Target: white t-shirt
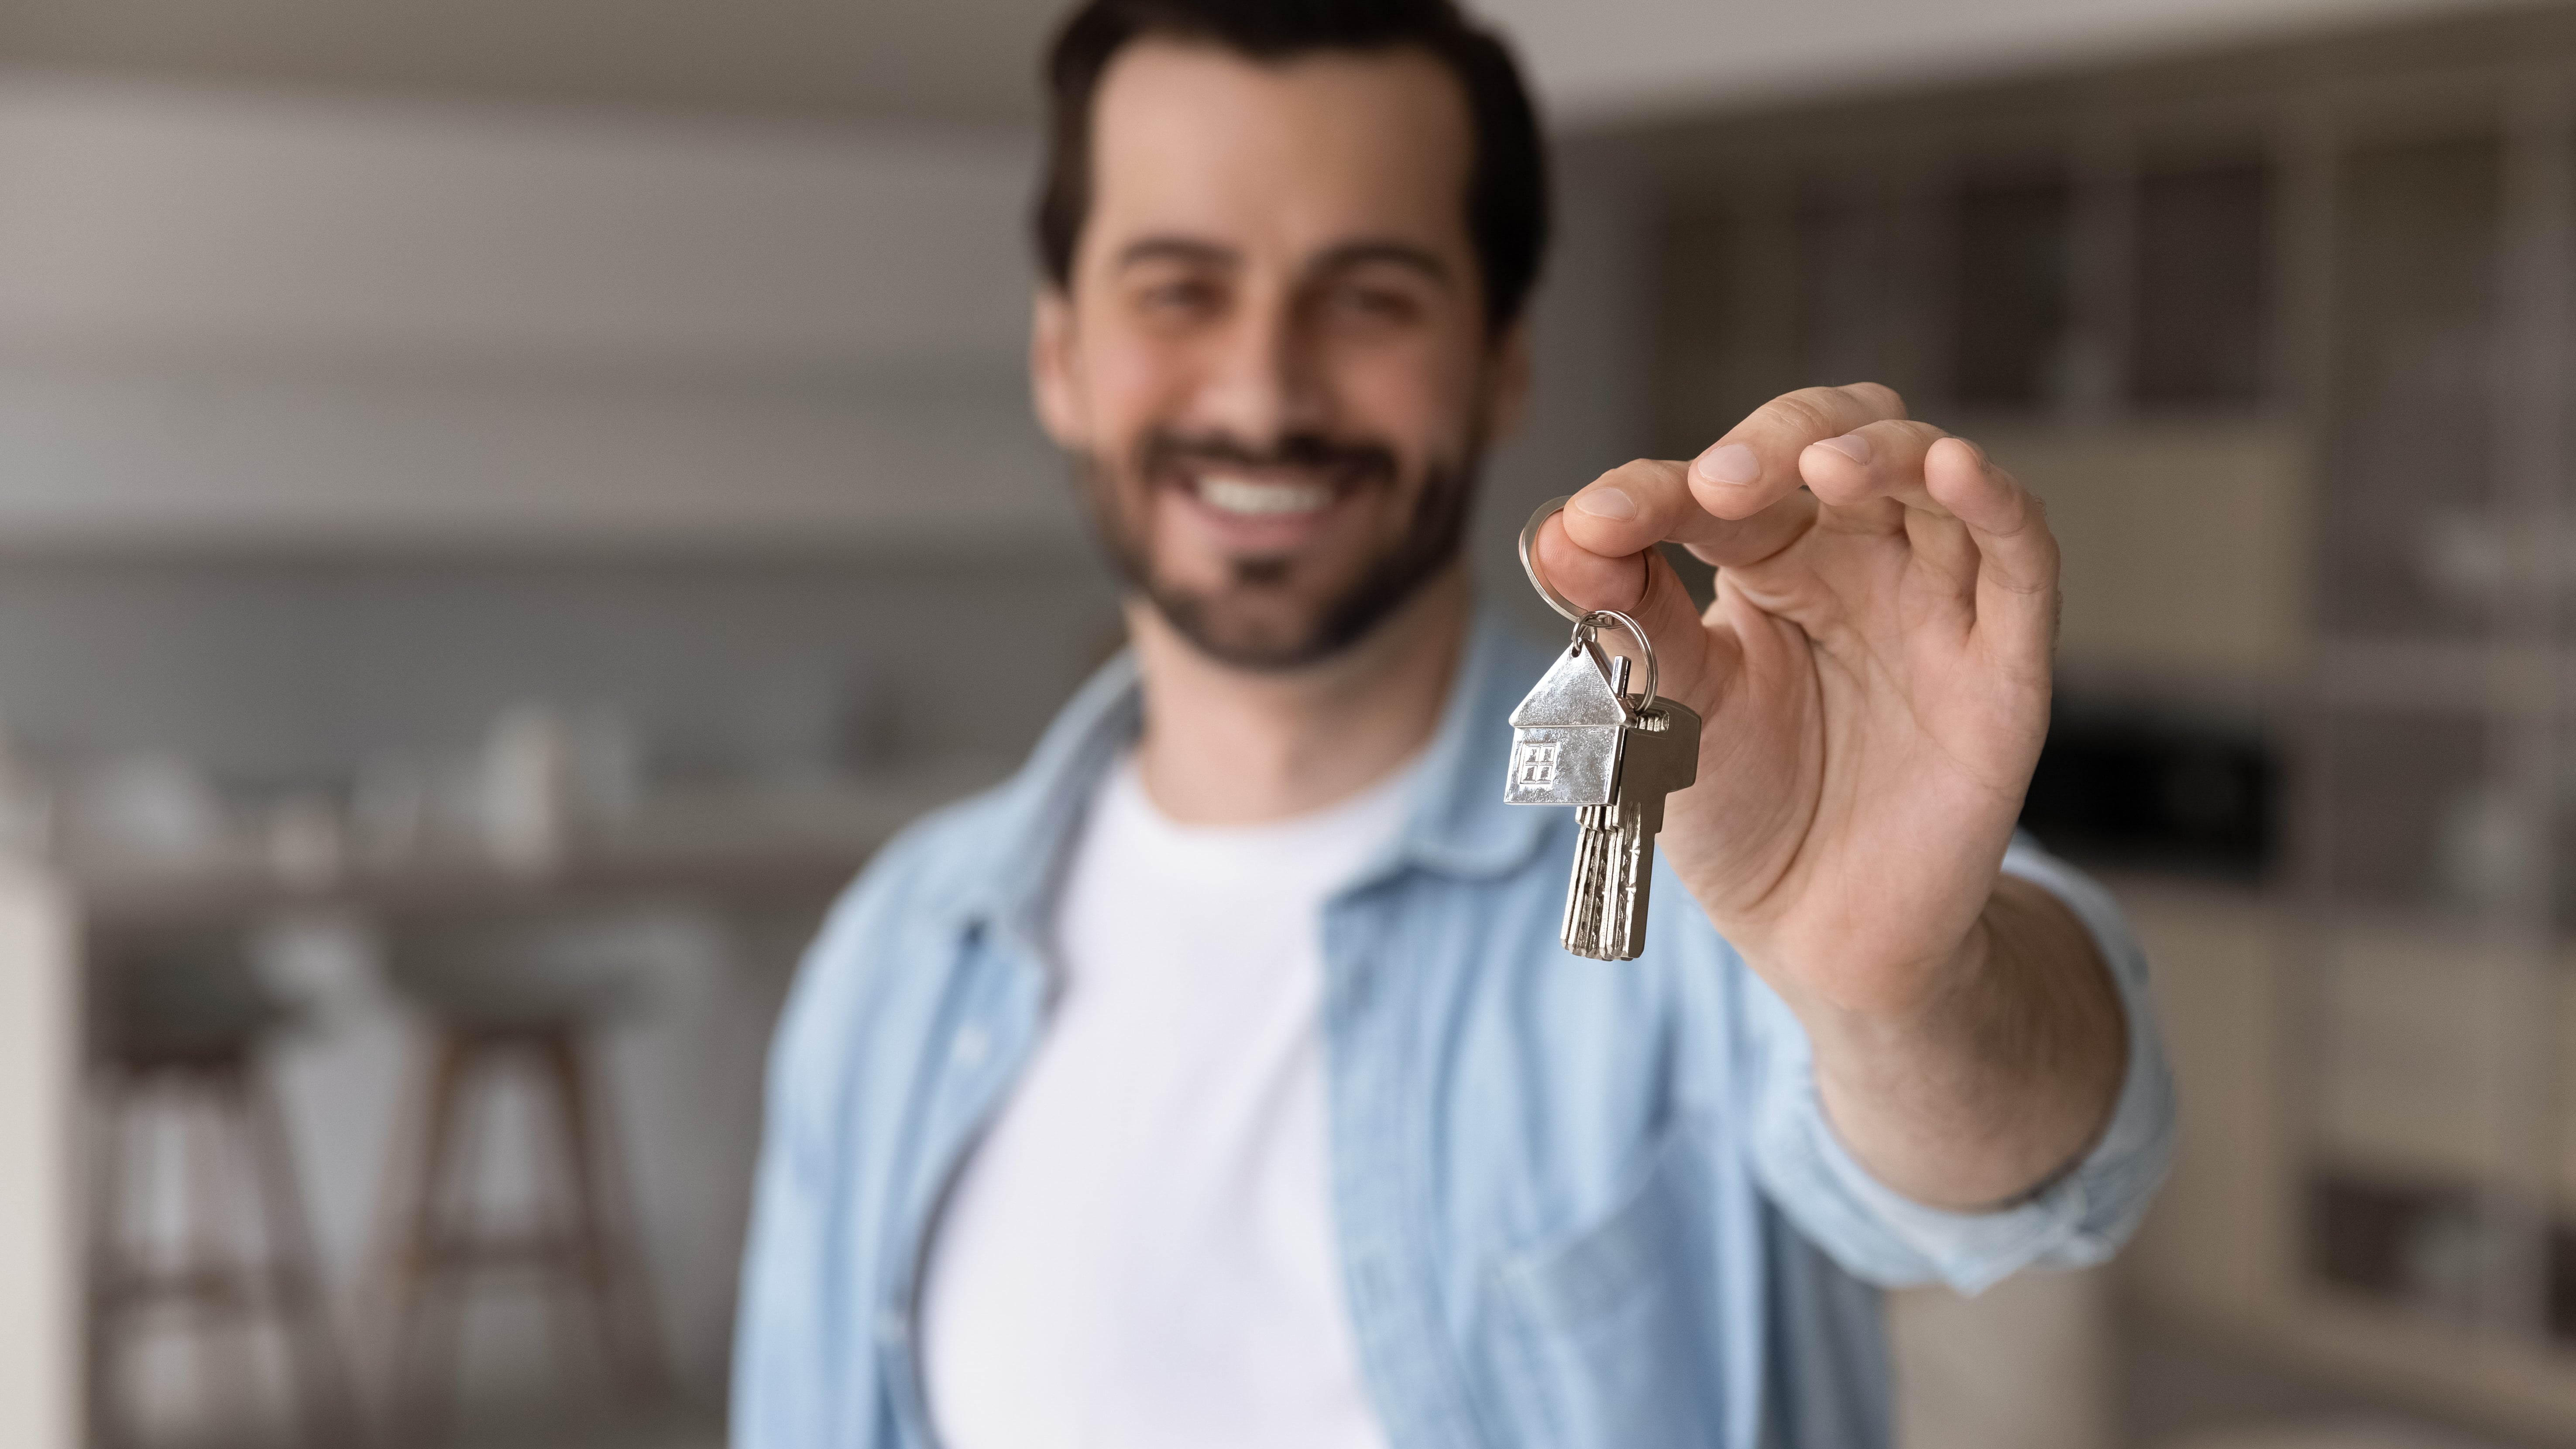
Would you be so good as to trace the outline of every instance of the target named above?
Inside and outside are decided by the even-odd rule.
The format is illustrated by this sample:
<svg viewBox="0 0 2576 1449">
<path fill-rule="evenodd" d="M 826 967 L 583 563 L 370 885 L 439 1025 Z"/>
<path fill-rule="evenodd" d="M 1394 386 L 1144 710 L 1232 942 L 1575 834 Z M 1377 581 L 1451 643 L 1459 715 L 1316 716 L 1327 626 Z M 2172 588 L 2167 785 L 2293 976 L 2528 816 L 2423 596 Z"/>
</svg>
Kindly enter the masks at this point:
<svg viewBox="0 0 2576 1449">
<path fill-rule="evenodd" d="M 1246 828 L 1175 825 L 1151 804 L 1130 759 L 1099 787 L 1071 858 L 1055 925 L 1062 991 L 1024 1077 L 964 1170 L 933 1237 L 924 1285 L 922 1347 L 931 1416 L 945 1449 L 1383 1449 L 1384 1437 L 1365 1392 L 1347 1317 L 1330 1198 L 1321 1038 L 1321 905 L 1400 829 L 1412 769 L 1320 813 Z"/>
</svg>

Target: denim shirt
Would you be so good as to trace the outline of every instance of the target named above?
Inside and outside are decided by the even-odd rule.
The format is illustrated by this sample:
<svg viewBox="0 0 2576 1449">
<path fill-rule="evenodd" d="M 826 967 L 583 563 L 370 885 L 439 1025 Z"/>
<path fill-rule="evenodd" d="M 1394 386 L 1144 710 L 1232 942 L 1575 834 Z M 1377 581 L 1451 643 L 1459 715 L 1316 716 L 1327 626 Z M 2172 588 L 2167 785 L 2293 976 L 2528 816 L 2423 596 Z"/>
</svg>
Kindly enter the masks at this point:
<svg viewBox="0 0 2576 1449">
<path fill-rule="evenodd" d="M 1864 1449 L 1889 1439 L 1889 1376 L 1874 1286 L 1941 1281 L 1971 1292 L 2027 1265 L 2085 1265 L 2107 1257 L 2140 1217 L 2167 1157 L 2175 1109 L 2147 1001 L 2144 960 L 2107 895 L 2021 841 L 2005 867 L 2054 891 L 2084 920 L 2116 977 L 2128 1018 L 2128 1070 L 2108 1129 L 2076 1167 L 2021 1203 L 1983 1214 L 1936 1211 L 1882 1186 L 1839 1144 L 1821 1111 L 1802 1027 L 1660 866 L 1645 952 L 1624 964 L 1573 959 L 1557 944 L 1575 812 L 1504 805 L 1509 713 L 1552 657 L 1486 618 L 1477 623 L 1398 838 L 1326 906 L 1322 1008 L 1333 1223 L 1365 1386 L 1395 1449 L 1711 1446 Z M 740 1308 L 732 1414 L 733 1449 L 888 1449 L 932 1444 L 914 1330 L 924 1249 L 946 1191 L 1045 1030 L 1051 991 L 1050 916 L 1065 854 L 1097 779 L 1137 736 L 1142 710 L 1132 662 L 1117 660 L 1080 691 L 1011 782 L 920 821 L 887 847 L 837 906 L 807 958 L 772 1050 L 766 1136 Z"/>
</svg>

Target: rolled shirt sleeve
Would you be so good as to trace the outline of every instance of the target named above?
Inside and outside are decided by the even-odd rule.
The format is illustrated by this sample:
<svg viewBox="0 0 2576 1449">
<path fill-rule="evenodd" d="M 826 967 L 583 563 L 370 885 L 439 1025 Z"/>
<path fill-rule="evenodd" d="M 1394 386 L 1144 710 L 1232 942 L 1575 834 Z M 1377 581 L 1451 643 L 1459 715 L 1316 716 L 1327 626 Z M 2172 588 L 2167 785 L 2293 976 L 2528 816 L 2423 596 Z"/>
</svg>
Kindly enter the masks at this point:
<svg viewBox="0 0 2576 1449">
<path fill-rule="evenodd" d="M 1812 1241 L 1857 1276 L 1888 1287 L 1935 1282 L 1972 1294 L 2026 1267 L 2081 1267 L 2104 1261 L 2133 1233 L 2168 1165 L 2176 1115 L 2174 1092 L 2150 997 L 2147 961 L 2109 893 L 2022 838 L 2015 839 L 2002 869 L 2051 891 L 2083 922 L 2113 976 L 2127 1021 L 2127 1064 L 2116 1107 L 2106 1130 L 2076 1166 L 2026 1200 L 1989 1212 L 1955 1212 L 1920 1204 L 1880 1182 L 1854 1158 L 1830 1127 L 1813 1077 L 1811 1048 L 1803 1027 L 1779 997 L 1747 971 L 1751 1043 L 1755 1172 L 1779 1207 Z"/>
</svg>

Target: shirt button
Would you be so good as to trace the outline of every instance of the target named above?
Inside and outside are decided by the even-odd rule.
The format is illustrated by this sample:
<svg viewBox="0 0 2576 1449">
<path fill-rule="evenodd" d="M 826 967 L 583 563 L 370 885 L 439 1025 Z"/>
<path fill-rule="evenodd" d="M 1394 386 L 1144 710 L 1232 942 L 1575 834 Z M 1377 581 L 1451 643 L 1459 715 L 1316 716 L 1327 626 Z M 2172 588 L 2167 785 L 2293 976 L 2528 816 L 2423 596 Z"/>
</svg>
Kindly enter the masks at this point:
<svg viewBox="0 0 2576 1449">
<path fill-rule="evenodd" d="M 960 1029 L 954 1039 L 952 1049 L 953 1058 L 960 1066 L 971 1067 L 980 1065 L 989 1055 L 991 1044 L 989 1035 L 982 1027 L 970 1025 Z"/>
<path fill-rule="evenodd" d="M 880 1343 L 889 1346 L 901 1345 L 908 1337 L 909 1327 L 904 1314 L 895 1310 L 886 1310 L 877 1317 L 876 1335 Z"/>
</svg>

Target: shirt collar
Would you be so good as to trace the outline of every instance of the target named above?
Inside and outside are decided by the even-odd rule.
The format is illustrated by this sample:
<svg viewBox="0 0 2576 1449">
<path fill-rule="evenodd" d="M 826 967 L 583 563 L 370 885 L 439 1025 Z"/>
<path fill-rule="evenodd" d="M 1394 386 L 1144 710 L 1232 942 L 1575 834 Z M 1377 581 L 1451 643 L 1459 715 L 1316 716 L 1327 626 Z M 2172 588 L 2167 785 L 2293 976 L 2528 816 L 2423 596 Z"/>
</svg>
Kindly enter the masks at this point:
<svg viewBox="0 0 2576 1449">
<path fill-rule="evenodd" d="M 1548 664 L 1549 655 L 1485 610 L 1475 616 L 1443 714 L 1417 777 L 1414 801 L 1395 845 L 1361 880 L 1383 880 L 1410 868 L 1463 878 L 1491 877 L 1515 869 L 1536 848 L 1553 812 L 1507 806 L 1502 794 L 1512 736 L 1508 714 Z M 1019 772 L 1002 789 L 986 825 L 995 843 L 976 880 L 961 896 L 966 924 L 996 927 L 1034 954 L 1047 936 L 1047 919 L 1070 843 L 1100 778 L 1140 734 L 1143 703 L 1133 653 L 1123 651 L 1093 675 L 1058 715 Z"/>
</svg>

